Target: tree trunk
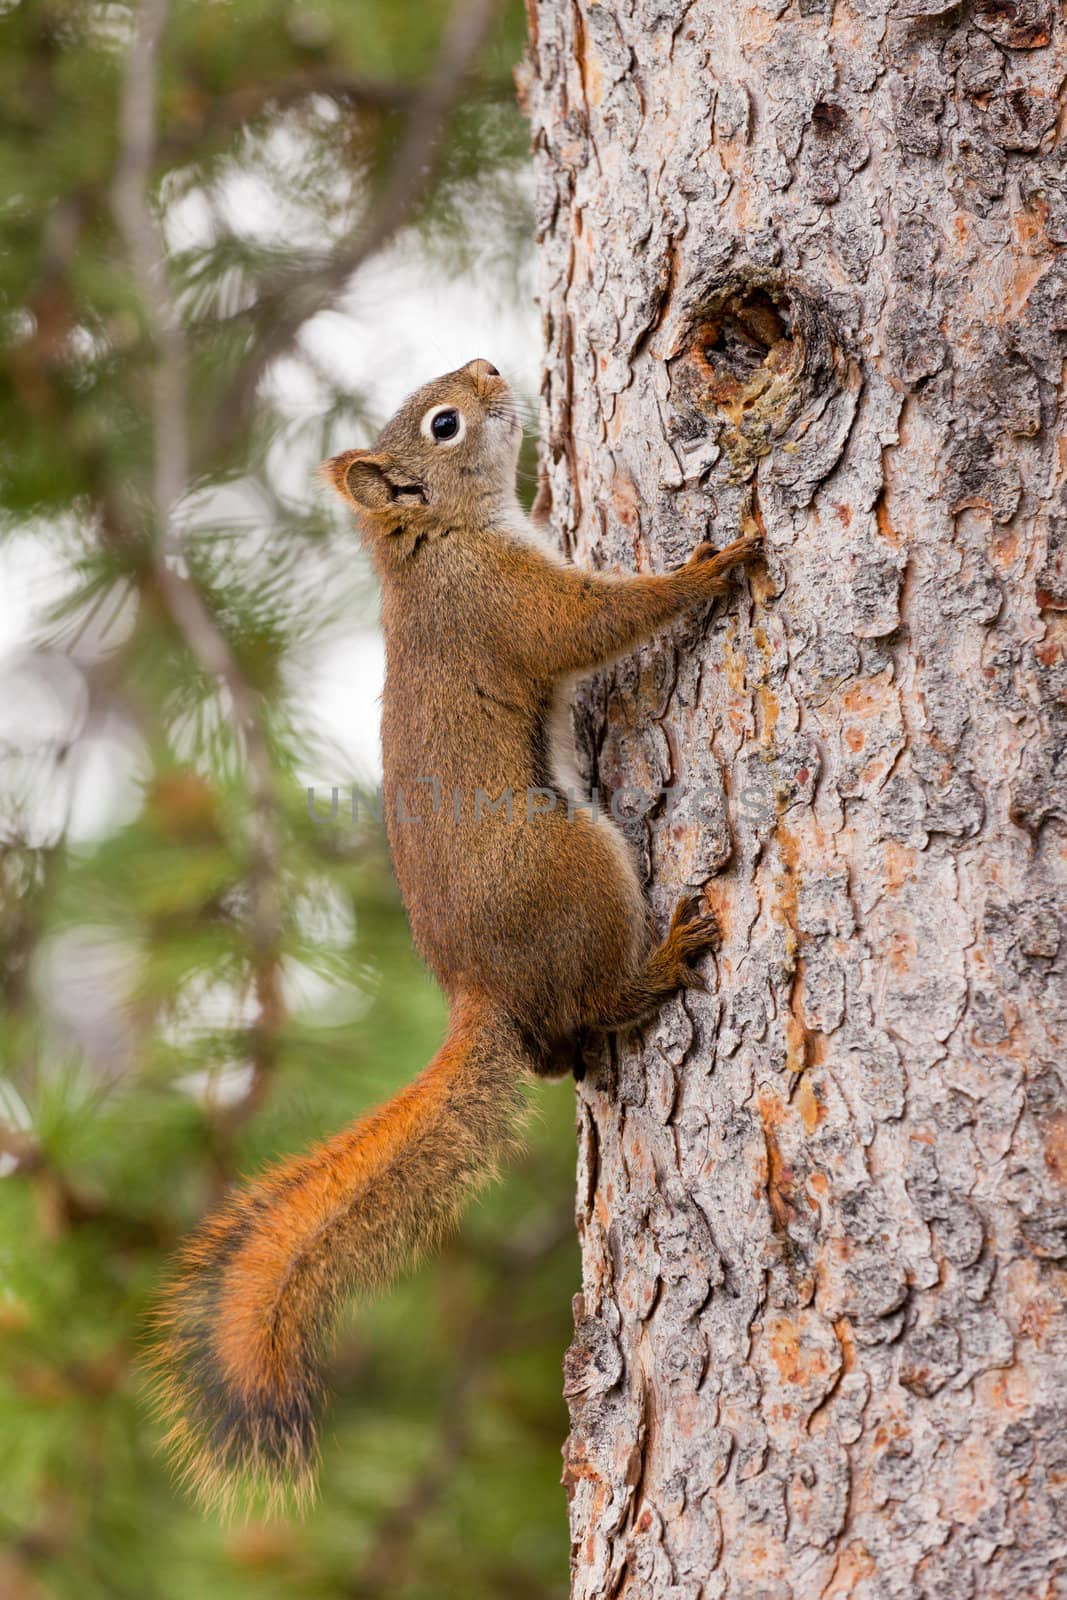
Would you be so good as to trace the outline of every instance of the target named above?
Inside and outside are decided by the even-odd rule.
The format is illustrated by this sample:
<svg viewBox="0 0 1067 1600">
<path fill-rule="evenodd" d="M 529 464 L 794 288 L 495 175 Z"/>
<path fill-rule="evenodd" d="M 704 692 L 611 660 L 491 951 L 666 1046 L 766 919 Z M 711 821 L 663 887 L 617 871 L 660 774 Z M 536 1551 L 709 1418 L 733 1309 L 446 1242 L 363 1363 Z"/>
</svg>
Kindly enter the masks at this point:
<svg viewBox="0 0 1067 1600">
<path fill-rule="evenodd" d="M 710 994 L 679 997 L 579 1087 L 579 1217 L 585 1278 L 565 1374 L 573 1427 L 566 1451 L 576 1600 L 1067 1596 L 1066 1110 L 1061 1090 L 1067 932 L 1062 894 L 1067 800 L 1064 451 L 1057 439 L 1067 312 L 1067 201 L 1054 95 L 1064 69 L 1051 0 L 856 0 L 694 0 L 531 0 L 531 45 L 523 83 L 535 139 L 548 428 L 543 489 L 562 543 L 581 561 L 629 569 L 674 567 L 704 536 L 723 544 L 747 521 L 766 528 L 767 559 L 719 610 L 603 674 L 580 698 L 578 728 L 600 794 L 677 788 L 674 806 L 624 797 L 660 927 L 685 887 L 703 884 L 725 934 Z"/>
</svg>

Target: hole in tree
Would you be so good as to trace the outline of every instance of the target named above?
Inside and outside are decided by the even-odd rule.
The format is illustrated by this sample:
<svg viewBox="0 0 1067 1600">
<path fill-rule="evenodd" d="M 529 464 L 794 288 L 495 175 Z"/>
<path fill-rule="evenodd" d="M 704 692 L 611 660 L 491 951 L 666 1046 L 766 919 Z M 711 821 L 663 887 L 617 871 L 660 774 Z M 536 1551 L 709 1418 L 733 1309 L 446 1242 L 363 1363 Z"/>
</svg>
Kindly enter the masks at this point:
<svg viewBox="0 0 1067 1600">
<path fill-rule="evenodd" d="M 735 484 L 750 480 L 759 460 L 779 446 L 791 453 L 801 448 L 801 439 L 830 439 L 838 413 L 835 408 L 821 421 L 830 392 L 846 392 L 853 407 L 861 383 L 860 363 L 838 331 L 837 320 L 822 291 L 787 272 L 740 261 L 697 301 L 668 366 L 672 405 L 672 430 L 692 481 L 703 480 L 713 466 L 716 480 Z M 693 435 L 688 426 L 694 419 L 702 434 Z"/>
<path fill-rule="evenodd" d="M 790 367 L 794 356 L 791 312 L 787 301 L 762 288 L 734 293 L 708 314 L 693 340 L 693 353 L 703 370 L 704 379 L 717 405 L 746 410 L 754 404 L 774 376 Z"/>
</svg>

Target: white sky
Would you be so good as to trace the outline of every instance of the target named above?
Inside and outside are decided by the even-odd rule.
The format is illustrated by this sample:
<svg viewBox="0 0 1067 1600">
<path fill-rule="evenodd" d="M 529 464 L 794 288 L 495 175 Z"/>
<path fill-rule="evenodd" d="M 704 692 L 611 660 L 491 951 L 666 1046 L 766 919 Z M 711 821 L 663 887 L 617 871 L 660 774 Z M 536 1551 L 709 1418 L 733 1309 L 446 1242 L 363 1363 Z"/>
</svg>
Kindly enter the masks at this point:
<svg viewBox="0 0 1067 1600">
<path fill-rule="evenodd" d="M 386 421 L 406 394 L 435 376 L 478 356 L 492 360 L 520 394 L 536 395 L 540 374 L 539 321 L 530 295 L 517 306 L 490 269 L 453 281 L 407 246 L 386 253 L 360 276 L 342 316 L 320 316 L 307 332 L 310 350 L 334 370 L 341 368 L 352 386 L 372 395 L 377 414 Z M 315 665 L 314 685 L 309 696 L 309 716 L 350 758 L 357 772 L 374 782 L 380 775 L 378 704 L 384 673 L 384 654 L 380 634 L 374 628 L 324 646 Z M 307 780 L 327 784 L 331 774 L 306 774 Z"/>
<path fill-rule="evenodd" d="M 401 241 L 360 273 L 342 311 L 318 317 L 304 332 L 311 352 L 356 391 L 369 396 L 374 413 L 384 422 L 404 395 L 436 375 L 479 355 L 493 361 L 521 394 L 536 395 L 539 379 L 539 326 L 530 294 L 516 300 L 489 263 L 457 280 L 421 255 L 411 240 Z M 16 666 L 46 609 L 64 590 L 64 570 L 51 545 L 30 531 L 0 546 L 0 761 L 29 739 L 47 737 L 78 711 L 58 680 L 31 694 L 30 681 Z M 373 783 L 380 776 L 379 705 L 384 667 L 382 641 L 376 628 L 363 627 L 324 642 L 301 667 L 301 691 L 306 697 L 307 725 L 326 738 L 338 753 L 338 770 L 301 774 L 302 780 L 327 787 L 352 772 Z M 98 837 L 135 809 L 138 753 L 107 737 L 80 754 L 71 796 L 53 795 L 49 811 L 70 807 L 70 831 L 74 837 Z M 42 831 L 49 832 L 59 816 L 41 816 Z M 311 483 L 308 494 L 327 492 Z"/>
</svg>

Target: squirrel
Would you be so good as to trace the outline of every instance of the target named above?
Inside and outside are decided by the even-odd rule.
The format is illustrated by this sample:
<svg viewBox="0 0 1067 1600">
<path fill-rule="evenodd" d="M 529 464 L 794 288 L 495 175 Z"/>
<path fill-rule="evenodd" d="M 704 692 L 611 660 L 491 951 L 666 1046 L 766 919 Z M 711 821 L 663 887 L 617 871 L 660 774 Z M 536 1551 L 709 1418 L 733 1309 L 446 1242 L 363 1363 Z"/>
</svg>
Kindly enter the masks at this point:
<svg viewBox="0 0 1067 1600">
<path fill-rule="evenodd" d="M 518 504 L 515 483 L 522 428 L 509 386 L 492 364 L 479 358 L 421 388 L 407 399 L 371 448 L 346 450 L 323 465 L 326 477 L 353 510 L 381 583 L 386 664 L 381 727 L 385 806 L 392 858 L 416 946 L 450 1002 L 445 1042 L 420 1076 L 379 1110 L 233 1194 L 185 1245 L 159 1311 L 155 1355 L 170 1446 L 203 1499 L 227 1501 L 243 1481 L 306 1499 L 313 1486 L 321 1359 L 336 1316 L 348 1296 L 380 1287 L 454 1227 L 463 1203 L 494 1174 L 517 1139 L 530 1076 L 551 1075 L 586 1030 L 618 1030 L 645 1018 L 678 988 L 706 987 L 696 963 L 716 944 L 717 926 L 696 895 L 679 901 L 662 942 L 655 942 L 636 866 L 612 820 L 562 802 L 573 775 L 565 736 L 573 683 L 724 592 L 732 569 L 757 554 L 761 535 L 748 534 L 719 551 L 701 542 L 681 569 L 665 574 L 611 575 L 581 570 L 552 551 Z"/>
</svg>

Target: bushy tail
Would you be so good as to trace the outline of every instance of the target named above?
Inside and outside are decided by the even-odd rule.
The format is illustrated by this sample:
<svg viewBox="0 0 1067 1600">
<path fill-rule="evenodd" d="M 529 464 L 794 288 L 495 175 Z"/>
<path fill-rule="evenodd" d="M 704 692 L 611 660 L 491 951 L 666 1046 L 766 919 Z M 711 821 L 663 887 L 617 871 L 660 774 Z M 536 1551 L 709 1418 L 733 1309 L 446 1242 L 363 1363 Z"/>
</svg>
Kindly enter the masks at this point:
<svg viewBox="0 0 1067 1600">
<path fill-rule="evenodd" d="M 523 1107 L 522 1081 L 531 1062 L 510 1019 L 480 997 L 462 996 L 455 1005 L 445 1043 L 419 1078 L 386 1105 L 302 1157 L 291 1159 L 233 1197 L 186 1243 L 158 1314 L 155 1356 L 161 1409 L 170 1425 L 167 1441 L 184 1475 L 204 1500 L 226 1505 L 242 1482 L 277 1497 L 312 1493 L 322 1352 L 339 1310 L 351 1293 L 376 1289 L 447 1234 L 467 1198 L 491 1177 L 513 1143 Z"/>
</svg>

